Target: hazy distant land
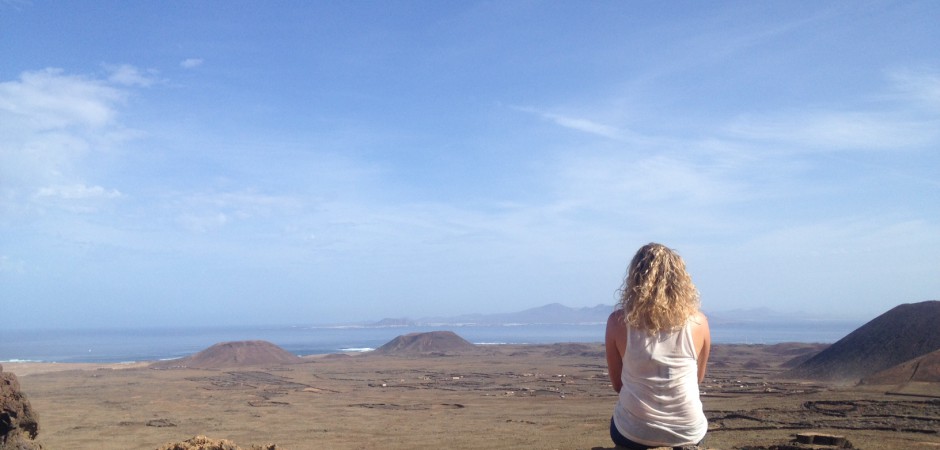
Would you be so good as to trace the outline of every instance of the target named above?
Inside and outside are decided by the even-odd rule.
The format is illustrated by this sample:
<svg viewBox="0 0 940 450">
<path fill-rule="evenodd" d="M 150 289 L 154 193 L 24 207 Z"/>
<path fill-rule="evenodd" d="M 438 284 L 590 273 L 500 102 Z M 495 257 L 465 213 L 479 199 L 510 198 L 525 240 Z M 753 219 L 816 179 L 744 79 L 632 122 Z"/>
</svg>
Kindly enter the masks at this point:
<svg viewBox="0 0 940 450">
<path fill-rule="evenodd" d="M 606 323 L 609 314 L 615 309 L 615 305 L 601 304 L 591 307 L 571 307 L 557 303 L 553 303 L 516 312 L 486 314 L 482 313 L 451 316 L 438 316 L 413 319 L 405 317 L 395 318 L 385 318 L 378 321 L 365 323 L 366 326 L 413 326 L 458 325 L 556 324 Z M 704 311 L 712 324 L 723 324 L 749 322 L 765 322 L 782 323 L 805 322 L 821 320 L 840 321 L 859 321 L 858 317 L 853 316 L 841 317 L 834 317 L 802 312 L 789 312 L 777 311 L 766 308 L 755 308 L 751 309 L 743 309 Z"/>
</svg>

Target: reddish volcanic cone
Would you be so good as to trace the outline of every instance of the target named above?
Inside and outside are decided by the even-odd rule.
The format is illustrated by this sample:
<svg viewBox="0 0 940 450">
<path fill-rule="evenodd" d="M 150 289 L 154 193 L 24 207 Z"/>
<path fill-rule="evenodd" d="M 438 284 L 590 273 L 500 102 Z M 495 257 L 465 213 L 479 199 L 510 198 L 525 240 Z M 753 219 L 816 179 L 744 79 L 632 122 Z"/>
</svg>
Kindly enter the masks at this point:
<svg viewBox="0 0 940 450">
<path fill-rule="evenodd" d="M 431 353 L 450 353 L 477 350 L 476 346 L 450 331 L 436 331 L 423 333 L 415 333 L 399 336 L 375 350 L 375 354 L 392 355 L 409 355 Z"/>
<path fill-rule="evenodd" d="M 152 364 L 151 368 L 189 368 L 208 369 L 247 366 L 289 364 L 301 362 L 301 358 L 269 342 L 258 340 L 254 341 L 239 341 L 218 343 L 194 355 L 185 358 L 167 361 L 162 361 Z"/>
</svg>

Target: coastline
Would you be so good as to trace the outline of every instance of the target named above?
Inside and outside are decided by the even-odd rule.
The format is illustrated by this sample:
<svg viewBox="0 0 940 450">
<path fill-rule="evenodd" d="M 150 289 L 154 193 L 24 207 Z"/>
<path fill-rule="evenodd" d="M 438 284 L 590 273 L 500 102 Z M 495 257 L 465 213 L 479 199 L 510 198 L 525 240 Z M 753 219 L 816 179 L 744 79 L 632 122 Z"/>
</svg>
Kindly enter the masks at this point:
<svg viewBox="0 0 940 450">
<path fill-rule="evenodd" d="M 184 358 L 179 358 L 118 362 L 66 362 L 44 361 L 0 361 L 4 371 L 13 373 L 20 377 L 31 375 L 70 371 L 123 370 L 147 368 L 157 362 Z M 825 343 L 785 342 L 771 344 L 753 343 L 712 343 L 712 360 L 716 361 L 716 356 L 731 354 L 742 349 L 752 349 L 744 353 L 754 353 L 753 349 L 787 347 L 792 348 L 820 349 L 831 344 Z M 523 343 L 503 344 L 481 343 L 475 344 L 480 351 L 491 350 L 496 353 L 525 351 L 558 346 L 580 345 L 598 348 L 598 352 L 603 352 L 604 344 L 600 342 L 554 342 L 552 343 Z M 369 355 L 373 351 L 341 351 L 318 353 L 298 356 L 306 362 L 312 362 L 323 358 L 365 356 Z M 600 362 L 604 364 L 603 355 L 597 355 Z M 725 364 L 717 360 L 718 365 Z"/>
<path fill-rule="evenodd" d="M 271 327 L 224 327 L 209 329 L 192 328 L 125 330 L 60 330 L 0 331 L 0 362 L 107 363 L 167 360 L 185 357 L 221 342 L 256 340 L 268 341 L 295 355 L 303 356 L 378 348 L 398 336 L 415 332 L 452 331 L 471 343 L 496 347 L 504 345 L 547 344 L 562 342 L 594 343 L 603 341 L 604 324 L 556 325 L 530 324 L 513 326 L 335 328 Z M 716 344 L 774 344 L 786 342 L 834 343 L 852 331 L 857 324 L 846 321 L 833 321 L 824 325 L 801 323 L 753 323 L 717 324 L 712 327 L 712 342 Z"/>
<path fill-rule="evenodd" d="M 0 362 L 5 372 L 9 372 L 21 377 L 32 375 L 68 371 L 116 370 L 127 369 L 135 369 L 148 367 L 153 361 L 143 361 L 141 362 L 115 363 L 72 363 L 44 362 Z"/>
</svg>

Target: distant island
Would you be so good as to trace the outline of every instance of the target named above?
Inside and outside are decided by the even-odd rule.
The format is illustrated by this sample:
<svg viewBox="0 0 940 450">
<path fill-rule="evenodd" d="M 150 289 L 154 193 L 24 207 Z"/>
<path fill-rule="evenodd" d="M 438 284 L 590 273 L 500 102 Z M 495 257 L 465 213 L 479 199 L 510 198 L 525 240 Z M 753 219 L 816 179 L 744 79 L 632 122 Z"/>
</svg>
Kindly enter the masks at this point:
<svg viewBox="0 0 940 450">
<path fill-rule="evenodd" d="M 595 306 L 574 308 L 557 303 L 553 303 L 516 312 L 488 314 L 468 314 L 445 317 L 428 317 L 415 319 L 407 318 L 384 318 L 378 321 L 362 324 L 368 327 L 409 327 L 450 325 L 448 326 L 470 325 L 485 326 L 527 324 L 605 324 L 609 315 L 615 308 L 613 304 L 599 304 Z M 704 311 L 712 324 L 754 323 L 773 323 L 800 322 L 818 320 L 846 320 L 857 321 L 856 318 L 835 318 L 798 312 L 784 312 L 774 311 L 767 308 L 754 308 L 717 311 Z"/>
<path fill-rule="evenodd" d="M 401 318 L 387 318 L 367 324 L 367 326 L 382 327 L 403 327 L 426 326 L 455 325 L 501 325 L 524 324 L 576 324 L 605 323 L 609 314 L 613 311 L 614 306 L 600 304 L 593 307 L 572 308 L 558 303 L 554 303 L 511 313 L 483 314 L 469 314 L 447 317 L 429 317 L 417 319 Z"/>
</svg>

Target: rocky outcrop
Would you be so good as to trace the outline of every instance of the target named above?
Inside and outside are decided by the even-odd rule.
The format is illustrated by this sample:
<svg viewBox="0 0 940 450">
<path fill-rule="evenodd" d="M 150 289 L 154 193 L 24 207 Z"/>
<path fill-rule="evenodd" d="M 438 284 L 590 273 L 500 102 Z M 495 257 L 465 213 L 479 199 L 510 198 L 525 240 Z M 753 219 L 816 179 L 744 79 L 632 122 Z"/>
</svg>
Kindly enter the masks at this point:
<svg viewBox="0 0 940 450">
<path fill-rule="evenodd" d="M 17 378 L 14 374 L 3 372 L 0 365 L 0 450 L 39 450 L 43 447 L 35 441 L 38 434 L 39 428 L 37 416 L 26 397 L 22 392 Z"/>
<path fill-rule="evenodd" d="M 275 444 L 255 445 L 245 448 L 237 446 L 234 442 L 224 439 L 214 439 L 203 436 L 196 436 L 188 440 L 176 443 L 170 443 L 160 447 L 156 450 L 285 450 Z"/>
</svg>

